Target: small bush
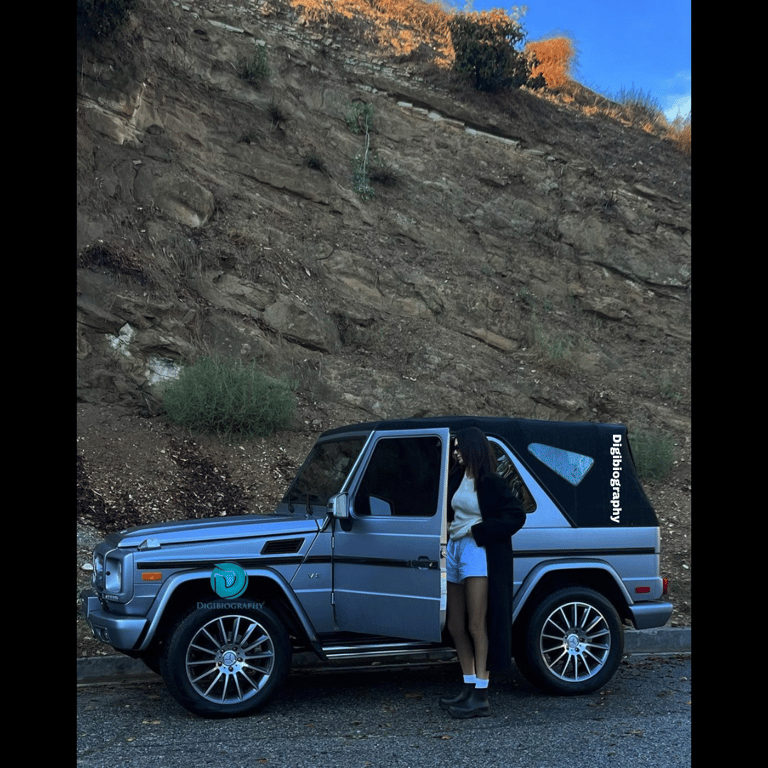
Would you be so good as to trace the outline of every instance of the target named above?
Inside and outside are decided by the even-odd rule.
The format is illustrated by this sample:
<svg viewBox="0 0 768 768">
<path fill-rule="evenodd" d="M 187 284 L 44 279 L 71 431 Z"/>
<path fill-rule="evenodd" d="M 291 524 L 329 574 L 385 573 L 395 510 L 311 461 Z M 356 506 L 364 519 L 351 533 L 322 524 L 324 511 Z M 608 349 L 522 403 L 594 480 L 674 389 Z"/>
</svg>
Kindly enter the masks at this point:
<svg viewBox="0 0 768 768">
<path fill-rule="evenodd" d="M 249 82 L 258 88 L 270 75 L 267 55 L 266 46 L 257 44 L 253 55 L 241 62 L 241 77 Z"/>
<path fill-rule="evenodd" d="M 267 107 L 267 112 L 272 122 L 273 128 L 277 128 L 281 123 L 285 123 L 288 118 L 286 110 L 279 101 L 272 97 Z"/>
<path fill-rule="evenodd" d="M 642 479 L 655 481 L 663 479 L 672 469 L 674 461 L 674 444 L 671 438 L 663 433 L 642 430 L 632 434 L 631 439 L 632 454 L 639 474 Z"/>
<path fill-rule="evenodd" d="M 375 198 L 375 191 L 370 184 L 370 179 L 368 171 L 367 158 L 367 148 L 364 154 L 357 154 L 352 160 L 353 186 L 354 190 L 363 201 L 368 201 Z"/>
<path fill-rule="evenodd" d="M 371 182 L 375 182 L 387 186 L 392 186 L 396 184 L 398 180 L 397 172 L 394 167 L 381 158 L 378 154 L 373 154 L 370 161 L 368 169 L 368 177 Z"/>
<path fill-rule="evenodd" d="M 302 156 L 303 165 L 311 169 L 317 170 L 323 173 L 327 173 L 327 168 L 324 160 L 315 150 L 311 150 Z"/>
<path fill-rule="evenodd" d="M 686 118 L 679 117 L 675 119 L 669 128 L 667 134 L 668 137 L 683 154 L 691 156 L 691 117 L 690 112 Z"/>
<path fill-rule="evenodd" d="M 364 152 L 355 156 L 352 160 L 353 184 L 355 191 L 362 200 L 367 201 L 375 198 L 375 192 L 370 184 L 369 152 L 370 146 L 370 131 L 372 127 L 375 109 L 373 104 L 368 104 L 360 102 L 349 103 L 345 116 L 345 120 L 350 130 L 354 133 L 365 133 Z"/>
<path fill-rule="evenodd" d="M 359 102 L 355 102 L 349 104 L 344 116 L 345 120 L 350 131 L 357 134 L 362 133 L 367 134 L 372 127 L 375 108 L 373 104 Z"/>
<path fill-rule="evenodd" d="M 565 37 L 559 37 L 528 43 L 525 48 L 526 53 L 537 62 L 532 67 L 532 77 L 542 76 L 548 88 L 553 88 L 565 85 L 570 80 L 572 67 L 575 55 L 575 50 L 572 41 Z"/>
<path fill-rule="evenodd" d="M 545 84 L 543 78 L 532 79 L 531 65 L 526 54 L 513 47 L 524 39 L 525 35 L 520 24 L 501 10 L 455 14 L 448 23 L 455 54 L 454 67 L 458 72 L 472 80 L 476 89 L 490 92 L 523 86 L 541 87 Z"/>
<path fill-rule="evenodd" d="M 178 379 L 166 385 L 163 404 L 168 420 L 195 431 L 212 432 L 224 435 L 238 434 L 244 437 L 267 436 L 290 425 L 296 406 L 295 398 L 288 384 L 268 377 L 252 363 L 248 364 L 207 357 L 184 369 Z"/>
</svg>

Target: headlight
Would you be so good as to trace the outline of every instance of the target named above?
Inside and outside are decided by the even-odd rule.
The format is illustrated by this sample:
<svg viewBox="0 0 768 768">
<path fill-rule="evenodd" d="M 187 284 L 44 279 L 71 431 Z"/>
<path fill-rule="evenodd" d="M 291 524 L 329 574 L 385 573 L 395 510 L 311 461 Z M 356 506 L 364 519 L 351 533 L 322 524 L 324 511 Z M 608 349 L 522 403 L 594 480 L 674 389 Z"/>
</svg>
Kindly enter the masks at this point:
<svg viewBox="0 0 768 768">
<path fill-rule="evenodd" d="M 104 556 L 94 551 L 93 556 L 93 568 L 92 585 L 98 589 L 103 589 L 104 585 Z"/>
<path fill-rule="evenodd" d="M 99 548 L 93 552 L 93 573 L 92 582 L 97 591 L 115 594 L 120 592 L 122 584 L 122 577 L 123 557 L 114 557 L 113 553 L 117 550 L 107 550 Z"/>
</svg>

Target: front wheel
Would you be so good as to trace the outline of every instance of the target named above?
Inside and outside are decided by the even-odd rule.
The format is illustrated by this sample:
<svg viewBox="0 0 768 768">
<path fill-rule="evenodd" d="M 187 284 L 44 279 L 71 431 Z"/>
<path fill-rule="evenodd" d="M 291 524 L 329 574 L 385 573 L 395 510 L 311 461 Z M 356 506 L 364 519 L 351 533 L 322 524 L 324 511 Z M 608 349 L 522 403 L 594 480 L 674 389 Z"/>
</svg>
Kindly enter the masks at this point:
<svg viewBox="0 0 768 768">
<path fill-rule="evenodd" d="M 546 598 L 533 611 L 515 642 L 515 657 L 518 668 L 531 683 L 545 691 L 559 695 L 580 695 L 592 693 L 604 686 L 615 674 L 623 653 L 623 630 L 619 616 L 612 603 L 599 593 L 587 588 L 566 586 Z"/>
<path fill-rule="evenodd" d="M 266 608 L 255 604 L 242 608 L 195 609 L 180 620 L 165 647 L 160 666 L 162 675 L 171 694 L 183 707 L 197 715 L 212 718 L 250 715 L 257 711 L 274 697 L 289 669 L 291 651 L 287 633 L 278 619 Z"/>
</svg>

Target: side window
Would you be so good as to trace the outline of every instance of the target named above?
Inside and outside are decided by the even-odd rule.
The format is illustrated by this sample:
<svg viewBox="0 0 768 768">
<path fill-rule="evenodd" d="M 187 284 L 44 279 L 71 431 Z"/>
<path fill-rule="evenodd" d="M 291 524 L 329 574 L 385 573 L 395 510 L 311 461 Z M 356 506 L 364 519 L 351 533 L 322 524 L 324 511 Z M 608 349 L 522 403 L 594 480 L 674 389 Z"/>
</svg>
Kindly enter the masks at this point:
<svg viewBox="0 0 768 768">
<path fill-rule="evenodd" d="M 538 459 L 553 471 L 574 486 L 578 485 L 594 463 L 594 459 L 588 456 L 543 444 L 533 443 L 528 446 L 528 450 Z"/>
<path fill-rule="evenodd" d="M 376 445 L 354 499 L 354 511 L 355 515 L 388 516 L 434 516 L 438 509 L 442 447 L 442 441 L 435 436 L 423 437 L 381 438 Z"/>
<path fill-rule="evenodd" d="M 534 512 L 536 508 L 536 503 L 507 452 L 500 444 L 493 439 L 489 440 L 496 456 L 497 464 L 497 468 L 496 472 L 507 481 L 513 493 L 521 503 L 526 514 Z"/>
</svg>

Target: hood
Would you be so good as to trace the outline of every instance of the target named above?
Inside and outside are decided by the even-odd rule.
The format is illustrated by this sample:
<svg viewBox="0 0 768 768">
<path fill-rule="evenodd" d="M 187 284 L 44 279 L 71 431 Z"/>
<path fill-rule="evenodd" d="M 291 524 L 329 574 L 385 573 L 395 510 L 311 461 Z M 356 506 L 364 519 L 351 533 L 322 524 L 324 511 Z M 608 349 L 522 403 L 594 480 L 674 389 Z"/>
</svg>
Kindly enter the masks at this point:
<svg viewBox="0 0 768 768">
<path fill-rule="evenodd" d="M 196 543 L 229 539 L 290 535 L 304 533 L 318 533 L 326 518 L 298 518 L 294 516 L 273 516 L 244 515 L 220 518 L 210 518 L 167 522 L 128 528 L 107 538 L 118 547 L 138 547 L 147 541 L 143 548 L 155 548 L 167 544 Z"/>
</svg>

